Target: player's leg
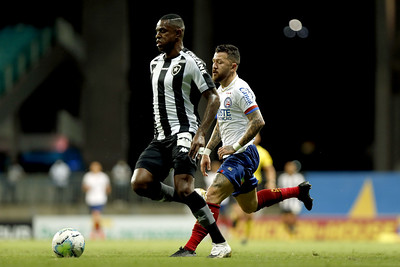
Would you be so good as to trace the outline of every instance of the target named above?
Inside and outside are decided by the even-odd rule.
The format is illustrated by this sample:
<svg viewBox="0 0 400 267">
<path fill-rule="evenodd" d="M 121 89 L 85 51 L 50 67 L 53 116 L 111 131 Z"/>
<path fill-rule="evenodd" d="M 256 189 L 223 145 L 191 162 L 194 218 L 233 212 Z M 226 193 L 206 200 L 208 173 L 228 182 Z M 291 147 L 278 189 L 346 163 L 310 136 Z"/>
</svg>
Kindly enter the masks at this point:
<svg viewBox="0 0 400 267">
<path fill-rule="evenodd" d="M 220 204 L 223 200 L 231 195 L 234 190 L 232 183 L 222 174 L 218 173 L 216 177 L 210 187 L 208 188 L 206 197 L 208 206 L 212 213 L 215 221 L 217 221 L 219 214 Z M 208 230 L 200 224 L 201 223 L 196 222 L 192 230 L 192 234 L 190 238 L 184 247 L 185 248 L 180 248 L 177 252 L 170 256 L 174 257 L 191 256 L 195 255 L 194 251 L 195 251 L 200 243 L 208 234 Z M 214 250 L 215 253 L 219 252 Z M 228 255 L 230 252 L 227 252 Z"/>
<path fill-rule="evenodd" d="M 161 181 L 167 177 L 172 164 L 172 160 L 166 156 L 164 145 L 169 141 L 162 141 L 153 140 L 145 150 L 143 151 L 138 160 L 131 180 L 131 184 L 132 190 L 141 196 L 150 198 L 150 199 L 158 201 L 179 201 L 175 194 L 174 188 L 163 183 Z"/>
<path fill-rule="evenodd" d="M 217 225 L 213 215 L 210 209 L 205 201 L 198 193 L 194 191 L 194 178 L 193 178 L 197 168 L 195 161 L 189 157 L 187 150 L 182 149 L 183 146 L 176 146 L 173 150 L 173 164 L 175 172 L 174 181 L 176 194 L 180 200 L 188 206 L 200 225 L 207 230 L 214 244 L 221 248 L 230 248 L 220 231 Z M 221 256 L 228 256 L 226 253 Z"/>
<path fill-rule="evenodd" d="M 92 220 L 93 224 L 93 228 L 91 234 L 91 239 L 104 239 L 105 237 L 105 235 L 102 228 L 101 221 L 101 213 L 103 206 L 101 205 L 97 206 L 92 206 L 91 209 Z"/>
<path fill-rule="evenodd" d="M 225 257 L 230 256 L 230 248 L 226 241 L 222 235 L 216 223 L 215 214 L 214 211 L 214 215 L 205 201 L 198 193 L 194 191 L 193 184 L 194 183 L 185 183 L 189 181 L 193 182 L 193 178 L 191 179 L 186 177 L 186 178 L 182 175 L 175 175 L 175 183 L 177 194 L 181 197 L 183 202 L 190 208 L 192 213 L 198 221 L 195 226 L 196 230 L 200 228 L 202 238 L 200 241 L 209 233 L 212 240 L 213 244 L 221 249 L 229 250 L 228 252 L 221 256 Z M 171 256 L 183 256 L 181 255 L 175 255 L 176 253 Z M 191 189 L 193 191 L 190 193 Z M 220 253 L 217 255 L 218 257 Z"/>
<path fill-rule="evenodd" d="M 159 180 L 154 177 L 153 173 L 144 168 L 137 168 L 134 172 L 131 181 L 132 190 L 142 197 L 147 197 L 153 200 L 158 201 L 162 201 L 162 202 L 166 201 L 170 202 L 171 201 L 175 201 L 180 202 L 179 198 L 176 197 L 174 188 L 170 186 L 166 185 Z"/>
<path fill-rule="evenodd" d="M 242 193 L 238 195 L 235 196 L 235 198 L 243 211 L 248 214 L 252 213 L 256 211 L 258 206 L 257 193 L 256 188 L 255 188 L 251 191 L 246 193 Z"/>
<path fill-rule="evenodd" d="M 132 190 L 138 194 L 139 196 L 151 198 L 151 199 L 155 198 L 154 193 L 156 190 L 153 189 L 157 187 L 155 182 L 154 179 L 153 174 L 146 169 L 144 168 L 138 168 L 134 170 L 134 172 L 131 181 Z"/>
<path fill-rule="evenodd" d="M 213 182 L 207 190 L 207 192 L 206 196 L 207 202 L 218 205 L 235 191 L 234 187 L 228 178 L 223 174 L 219 172 L 216 176 Z"/>
<path fill-rule="evenodd" d="M 285 199 L 296 197 L 303 202 L 307 210 L 311 210 L 313 205 L 313 200 L 310 196 L 309 192 L 311 188 L 311 184 L 307 181 L 302 183 L 295 187 L 282 188 L 268 189 L 264 189 L 257 192 L 257 203 L 258 201 L 257 211 L 265 207 L 268 207 L 272 205 L 280 202 Z"/>
</svg>

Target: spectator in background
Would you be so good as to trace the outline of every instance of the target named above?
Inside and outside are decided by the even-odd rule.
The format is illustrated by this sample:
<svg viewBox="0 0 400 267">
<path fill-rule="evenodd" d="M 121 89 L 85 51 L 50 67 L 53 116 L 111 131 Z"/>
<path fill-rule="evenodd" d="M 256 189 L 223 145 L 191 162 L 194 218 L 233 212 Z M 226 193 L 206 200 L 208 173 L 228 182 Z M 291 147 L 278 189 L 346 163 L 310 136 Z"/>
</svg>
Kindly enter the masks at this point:
<svg viewBox="0 0 400 267">
<path fill-rule="evenodd" d="M 102 171 L 102 166 L 98 161 L 94 161 L 90 163 L 89 171 L 83 176 L 82 189 L 86 193 L 85 200 L 87 205 L 89 206 L 92 217 L 93 225 L 92 231 L 90 235 L 91 239 L 104 239 L 105 235 L 101 225 L 101 214 L 103 209 L 107 202 L 108 196 L 111 192 L 110 180 L 107 174 Z"/>
<path fill-rule="evenodd" d="M 130 179 L 132 175 L 132 171 L 130 167 L 124 160 L 119 160 L 116 165 L 112 168 L 111 173 L 113 184 L 113 191 L 115 195 L 115 199 L 126 201 L 128 200 L 128 196 L 130 188 Z"/>
<path fill-rule="evenodd" d="M 255 144 L 260 157 L 260 161 L 257 170 L 255 171 L 254 175 L 257 179 L 259 184 L 261 184 L 264 180 L 265 182 L 264 187 L 261 189 L 271 189 L 276 188 L 276 171 L 274 167 L 272 158 L 268 151 L 263 147 L 260 144 L 261 140 L 261 136 L 259 132 L 255 137 L 254 144 Z"/>
<path fill-rule="evenodd" d="M 287 199 L 279 203 L 280 208 L 282 213 L 282 218 L 290 237 L 292 237 L 296 234 L 297 216 L 301 212 L 302 206 L 301 202 L 296 198 L 290 198 L 292 199 Z M 288 161 L 284 166 L 284 171 L 278 178 L 278 187 L 288 187 L 297 185 L 305 181 L 304 177 L 300 172 L 299 174 L 301 164 L 297 161 Z"/>
<path fill-rule="evenodd" d="M 52 180 L 56 190 L 55 191 L 55 203 L 66 203 L 66 194 L 67 188 L 69 184 L 69 180 L 71 175 L 71 170 L 69 166 L 62 159 L 58 159 L 50 168 L 49 171 L 49 175 Z"/>
<path fill-rule="evenodd" d="M 4 202 L 7 203 L 16 203 L 18 202 L 17 197 L 17 186 L 18 182 L 22 179 L 25 174 L 23 167 L 15 160 L 13 160 L 13 162 L 8 166 L 7 171 L 6 183 L 4 189 Z"/>
</svg>

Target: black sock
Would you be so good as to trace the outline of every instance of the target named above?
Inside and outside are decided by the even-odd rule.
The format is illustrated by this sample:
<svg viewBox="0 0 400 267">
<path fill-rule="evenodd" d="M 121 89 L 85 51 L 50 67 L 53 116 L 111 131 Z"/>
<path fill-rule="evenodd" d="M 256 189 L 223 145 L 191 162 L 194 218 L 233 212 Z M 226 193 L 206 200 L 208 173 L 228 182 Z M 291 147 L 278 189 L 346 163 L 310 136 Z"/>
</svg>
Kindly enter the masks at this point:
<svg viewBox="0 0 400 267">
<path fill-rule="evenodd" d="M 176 192 L 174 188 L 163 183 L 158 181 L 151 183 L 151 189 L 147 190 L 148 194 L 144 194 L 141 196 L 146 196 L 153 200 L 157 201 L 168 202 L 174 202 L 172 201 L 183 203 L 183 202 L 179 197 Z"/>
<path fill-rule="evenodd" d="M 205 227 L 209 233 L 213 243 L 221 243 L 225 242 L 225 240 L 221 233 L 211 212 L 205 201 L 197 192 L 194 192 L 188 196 L 184 199 L 184 203 L 189 207 L 201 226 Z"/>
<path fill-rule="evenodd" d="M 160 182 L 161 185 L 160 194 L 162 201 L 167 202 L 178 202 L 182 203 L 184 202 L 180 199 L 175 190 L 174 187 L 166 185 L 166 184 Z"/>
</svg>

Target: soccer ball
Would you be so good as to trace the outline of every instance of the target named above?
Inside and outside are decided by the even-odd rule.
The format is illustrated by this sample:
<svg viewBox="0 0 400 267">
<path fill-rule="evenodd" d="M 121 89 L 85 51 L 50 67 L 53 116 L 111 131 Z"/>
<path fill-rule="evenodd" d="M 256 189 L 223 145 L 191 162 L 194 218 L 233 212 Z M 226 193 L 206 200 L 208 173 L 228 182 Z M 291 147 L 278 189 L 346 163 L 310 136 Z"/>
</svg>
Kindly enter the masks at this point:
<svg viewBox="0 0 400 267">
<path fill-rule="evenodd" d="M 52 249 L 55 254 L 59 257 L 80 257 L 85 249 L 85 241 L 83 236 L 80 232 L 75 229 L 71 228 L 64 228 L 57 232 L 54 236 L 52 242 Z"/>
</svg>

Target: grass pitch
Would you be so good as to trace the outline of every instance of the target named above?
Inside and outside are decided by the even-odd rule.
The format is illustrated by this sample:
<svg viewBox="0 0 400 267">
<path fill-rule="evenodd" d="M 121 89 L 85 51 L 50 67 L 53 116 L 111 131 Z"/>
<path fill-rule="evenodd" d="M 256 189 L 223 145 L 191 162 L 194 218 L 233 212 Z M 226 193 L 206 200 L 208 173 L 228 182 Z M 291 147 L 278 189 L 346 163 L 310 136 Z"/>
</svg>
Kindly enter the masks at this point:
<svg viewBox="0 0 400 267">
<path fill-rule="evenodd" d="M 324 242 L 280 241 L 276 242 L 270 241 L 251 241 L 246 245 L 242 245 L 238 242 L 229 241 L 233 251 L 232 258 L 222 259 L 210 259 L 206 258 L 210 251 L 211 245 L 209 240 L 204 240 L 197 250 L 197 257 L 187 258 L 170 258 L 169 255 L 175 252 L 180 246 L 185 245 L 184 241 L 169 240 L 161 241 L 154 240 L 150 241 L 133 240 L 125 241 L 87 241 L 85 250 L 81 258 L 56 258 L 51 249 L 51 240 L 45 241 L 0 241 L 0 267 L 17 266 L 41 267 L 50 266 L 96 267 L 107 266 L 125 267 L 142 266 L 149 267 L 153 266 L 174 267 L 181 266 L 200 267 L 211 267 L 215 266 L 222 267 L 241 267 L 248 266 L 252 267 L 263 266 L 306 266 L 310 267 L 317 266 L 400 266 L 400 243 L 350 242 Z"/>
</svg>

